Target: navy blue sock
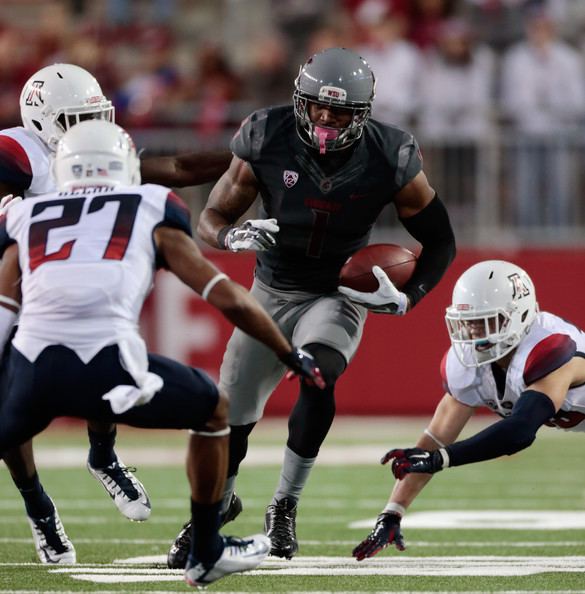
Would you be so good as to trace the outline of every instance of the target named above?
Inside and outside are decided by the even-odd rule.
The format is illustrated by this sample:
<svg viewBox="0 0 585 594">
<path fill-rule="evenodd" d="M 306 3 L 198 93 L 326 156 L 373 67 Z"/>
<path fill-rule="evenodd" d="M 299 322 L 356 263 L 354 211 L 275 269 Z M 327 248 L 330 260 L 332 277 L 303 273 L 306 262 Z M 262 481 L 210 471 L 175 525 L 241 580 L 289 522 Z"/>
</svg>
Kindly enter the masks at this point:
<svg viewBox="0 0 585 594">
<path fill-rule="evenodd" d="M 222 554 L 224 545 L 223 540 L 219 534 L 220 514 L 222 500 L 212 504 L 203 504 L 191 501 L 192 528 L 191 551 L 191 555 L 199 562 L 206 563 L 214 563 Z"/>
<path fill-rule="evenodd" d="M 37 472 L 33 477 L 23 480 L 18 480 L 13 479 L 16 486 L 22 495 L 25 505 L 26 511 L 28 516 L 35 519 L 45 518 L 53 513 L 55 508 L 50 498 L 44 490 L 41 484 Z"/>
<path fill-rule="evenodd" d="M 116 461 L 117 457 L 115 453 L 114 448 L 117 432 L 116 428 L 110 433 L 105 434 L 101 433 L 96 433 L 88 428 L 88 433 L 90 445 L 89 456 L 89 461 L 90 465 L 96 468 L 104 468 Z"/>
</svg>

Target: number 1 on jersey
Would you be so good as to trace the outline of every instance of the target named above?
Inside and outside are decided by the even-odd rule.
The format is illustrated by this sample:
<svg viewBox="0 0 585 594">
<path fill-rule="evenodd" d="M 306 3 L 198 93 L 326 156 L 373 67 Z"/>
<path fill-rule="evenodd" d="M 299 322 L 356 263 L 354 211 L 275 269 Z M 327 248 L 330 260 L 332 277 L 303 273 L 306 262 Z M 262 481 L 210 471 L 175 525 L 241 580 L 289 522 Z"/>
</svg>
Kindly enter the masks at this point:
<svg viewBox="0 0 585 594">
<path fill-rule="evenodd" d="M 307 256 L 316 258 L 320 257 L 325 239 L 327 226 L 329 221 L 330 213 L 323 210 L 311 209 L 313 214 L 313 224 L 310 238 L 306 253 Z"/>
</svg>

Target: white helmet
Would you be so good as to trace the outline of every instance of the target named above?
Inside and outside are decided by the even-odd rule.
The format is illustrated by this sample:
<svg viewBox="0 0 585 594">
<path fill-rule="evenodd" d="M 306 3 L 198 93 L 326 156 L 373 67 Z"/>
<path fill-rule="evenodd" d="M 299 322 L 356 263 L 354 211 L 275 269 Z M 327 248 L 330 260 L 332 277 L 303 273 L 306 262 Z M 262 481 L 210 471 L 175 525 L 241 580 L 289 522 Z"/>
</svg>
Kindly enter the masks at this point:
<svg viewBox="0 0 585 594">
<path fill-rule="evenodd" d="M 80 123 L 65 133 L 58 144 L 54 162 L 54 173 L 58 189 L 63 192 L 81 187 L 98 186 L 139 185 L 141 181 L 140 172 L 140 163 L 133 140 L 125 130 L 113 123 L 101 120 L 89 120 Z"/>
<path fill-rule="evenodd" d="M 538 311 L 533 282 L 525 271 L 512 263 L 498 260 L 491 260 L 481 262 L 471 267 L 461 275 L 454 287 L 451 306 L 446 309 L 446 321 L 452 345 L 459 360 L 465 367 L 475 367 L 496 361 L 504 356 L 517 346 L 530 327 Z"/>
<path fill-rule="evenodd" d="M 70 64 L 54 64 L 40 70 L 31 77 L 23 87 L 20 98 L 21 117 L 24 127 L 37 135 L 53 152 L 60 137 L 71 127 L 85 119 L 102 119 L 114 122 L 114 108 L 104 95 L 98 82 L 90 73 L 78 66 Z"/>
</svg>

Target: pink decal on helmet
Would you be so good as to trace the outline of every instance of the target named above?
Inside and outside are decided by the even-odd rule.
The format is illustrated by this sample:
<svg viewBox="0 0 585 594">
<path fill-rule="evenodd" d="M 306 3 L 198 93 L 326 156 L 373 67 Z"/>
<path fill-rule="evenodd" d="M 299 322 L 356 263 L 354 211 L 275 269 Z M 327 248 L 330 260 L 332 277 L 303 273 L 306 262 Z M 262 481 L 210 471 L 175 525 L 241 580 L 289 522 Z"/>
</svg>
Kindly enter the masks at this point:
<svg viewBox="0 0 585 594">
<path fill-rule="evenodd" d="M 330 128 L 326 128 L 315 126 L 315 132 L 317 135 L 319 142 L 319 150 L 320 154 L 325 154 L 326 150 L 326 140 L 334 140 L 338 138 L 340 131 L 335 129 Z"/>
</svg>

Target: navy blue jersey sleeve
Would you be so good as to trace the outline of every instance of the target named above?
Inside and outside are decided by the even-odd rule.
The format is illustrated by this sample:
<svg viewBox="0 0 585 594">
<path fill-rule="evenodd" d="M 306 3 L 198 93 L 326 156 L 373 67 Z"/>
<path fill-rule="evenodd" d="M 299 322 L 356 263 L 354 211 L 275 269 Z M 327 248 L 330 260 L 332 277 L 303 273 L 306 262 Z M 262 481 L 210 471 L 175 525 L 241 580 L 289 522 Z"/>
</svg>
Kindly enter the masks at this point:
<svg viewBox="0 0 585 594">
<path fill-rule="evenodd" d="M 4 253 L 9 246 L 16 243 L 15 239 L 11 238 L 8 233 L 7 228 L 6 221 L 6 215 L 0 215 L 0 259 L 4 254 Z"/>
<path fill-rule="evenodd" d="M 170 191 L 167 196 L 165 207 L 164 220 L 159 224 L 162 226 L 168 226 L 179 229 L 183 231 L 192 237 L 191 215 L 188 207 L 182 199 L 172 191 Z"/>
<path fill-rule="evenodd" d="M 32 168 L 27 153 L 17 141 L 6 135 L 0 134 L 0 182 L 10 187 L 14 191 L 20 192 L 29 188 L 32 182 Z"/>
<path fill-rule="evenodd" d="M 262 146 L 264 142 L 268 113 L 267 109 L 263 109 L 253 113 L 245 119 L 232 139 L 230 146 L 231 151 L 238 157 L 249 162 L 254 162 L 260 155 Z"/>
</svg>

